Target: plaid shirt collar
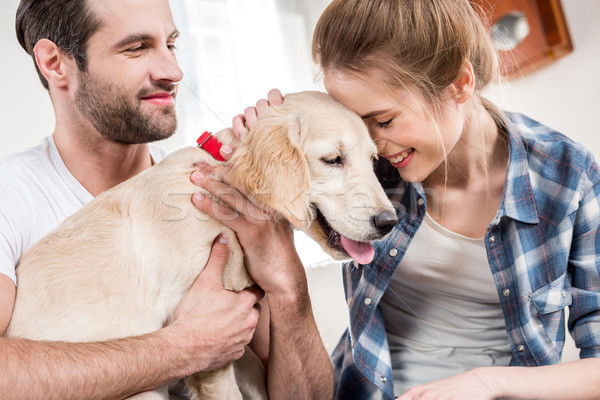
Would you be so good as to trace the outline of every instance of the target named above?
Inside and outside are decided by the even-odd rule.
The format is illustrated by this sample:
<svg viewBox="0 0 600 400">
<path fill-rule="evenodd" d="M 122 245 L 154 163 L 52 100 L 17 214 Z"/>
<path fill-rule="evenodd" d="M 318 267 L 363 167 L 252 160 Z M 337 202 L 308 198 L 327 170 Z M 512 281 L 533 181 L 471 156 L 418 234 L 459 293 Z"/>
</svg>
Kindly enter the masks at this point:
<svg viewBox="0 0 600 400">
<path fill-rule="evenodd" d="M 509 163 L 507 172 L 505 192 L 500 211 L 510 218 L 521 222 L 533 224 L 539 223 L 538 213 L 534 201 L 534 195 L 529 174 L 530 169 L 525 144 L 522 139 L 522 135 L 516 131 L 513 125 L 509 123 L 509 146 L 510 150 Z"/>
</svg>

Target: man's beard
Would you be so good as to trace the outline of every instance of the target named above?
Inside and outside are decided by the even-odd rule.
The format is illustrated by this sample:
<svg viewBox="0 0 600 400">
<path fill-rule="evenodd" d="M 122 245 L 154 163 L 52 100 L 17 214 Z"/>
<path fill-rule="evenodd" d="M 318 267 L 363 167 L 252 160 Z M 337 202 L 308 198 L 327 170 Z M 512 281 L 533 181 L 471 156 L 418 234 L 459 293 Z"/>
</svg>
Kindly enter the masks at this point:
<svg viewBox="0 0 600 400">
<path fill-rule="evenodd" d="M 90 122 L 102 137 L 113 142 L 128 144 L 134 144 L 147 143 L 168 138 L 174 134 L 177 126 L 177 122 L 174 105 L 165 106 L 153 113 L 141 111 L 141 97 L 157 91 L 173 92 L 176 87 L 172 84 L 156 83 L 154 88 L 141 89 L 133 99 L 128 98 L 126 92 L 122 91 L 112 82 L 104 82 L 84 72 L 80 74 L 79 86 L 75 96 L 75 106 Z"/>
</svg>

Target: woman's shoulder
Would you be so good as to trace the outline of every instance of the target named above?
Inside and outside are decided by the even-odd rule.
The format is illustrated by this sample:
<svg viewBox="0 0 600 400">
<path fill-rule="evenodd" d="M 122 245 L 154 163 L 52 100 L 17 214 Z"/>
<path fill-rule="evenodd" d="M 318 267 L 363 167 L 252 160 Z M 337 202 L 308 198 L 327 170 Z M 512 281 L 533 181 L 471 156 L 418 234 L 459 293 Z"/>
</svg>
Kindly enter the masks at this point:
<svg viewBox="0 0 600 400">
<path fill-rule="evenodd" d="M 524 114 L 513 112 L 505 112 L 509 122 L 509 130 L 510 140 L 513 147 L 520 145 L 530 164 L 530 168 L 537 169 L 539 173 L 571 170 L 575 173 L 585 173 L 591 170 L 597 170 L 597 165 L 593 153 L 582 144 L 570 138 L 561 132 Z"/>
<path fill-rule="evenodd" d="M 523 114 L 508 113 L 510 141 L 510 162 L 508 176 L 511 183 L 517 186 L 516 192 L 522 197 L 526 193 L 535 201 L 535 208 L 544 224 L 550 221 L 560 221 L 579 208 L 583 199 L 600 192 L 600 170 L 591 151 L 565 135 Z M 553 230 L 556 226 L 551 224 L 548 229 Z"/>
</svg>

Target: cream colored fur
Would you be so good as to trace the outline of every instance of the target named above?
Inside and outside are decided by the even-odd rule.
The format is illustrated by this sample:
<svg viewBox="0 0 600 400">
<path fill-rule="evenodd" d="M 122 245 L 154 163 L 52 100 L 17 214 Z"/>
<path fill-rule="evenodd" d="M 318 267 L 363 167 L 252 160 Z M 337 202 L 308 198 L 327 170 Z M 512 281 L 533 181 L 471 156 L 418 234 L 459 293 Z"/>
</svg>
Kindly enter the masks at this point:
<svg viewBox="0 0 600 400">
<path fill-rule="evenodd" d="M 18 284 L 16 304 L 7 335 L 37 340 L 100 341 L 142 334 L 159 329 L 172 321 L 176 307 L 205 265 L 214 239 L 221 233 L 229 235 L 232 254 L 223 277 L 226 288 L 238 291 L 254 283 L 244 268 L 242 251 L 232 231 L 201 212 L 191 204 L 191 195 L 199 189 L 189 180 L 197 162 L 218 163 L 202 149 L 190 147 L 174 152 L 157 165 L 104 193 L 86 205 L 24 254 L 17 268 Z M 219 132 L 217 138 L 238 147 L 231 163 L 235 182 L 248 190 L 296 227 L 304 230 L 335 258 L 348 258 L 347 254 L 331 248 L 326 237 L 315 221 L 314 207 L 318 207 L 335 230 L 355 240 L 371 240 L 381 237 L 372 229 L 371 218 L 375 215 L 392 209 L 372 170 L 371 162 L 376 150 L 361 119 L 323 93 L 303 92 L 286 96 L 284 104 L 270 109 L 270 115 L 260 120 L 242 143 L 238 143 L 230 129 Z M 186 381 L 193 399 L 266 399 L 264 371 L 260 362 L 249 349 L 242 359 L 215 372 L 195 374 Z M 157 392 L 136 395 L 135 399 L 164 397 Z M 344 165 L 330 165 L 326 161 L 341 155 Z"/>
</svg>

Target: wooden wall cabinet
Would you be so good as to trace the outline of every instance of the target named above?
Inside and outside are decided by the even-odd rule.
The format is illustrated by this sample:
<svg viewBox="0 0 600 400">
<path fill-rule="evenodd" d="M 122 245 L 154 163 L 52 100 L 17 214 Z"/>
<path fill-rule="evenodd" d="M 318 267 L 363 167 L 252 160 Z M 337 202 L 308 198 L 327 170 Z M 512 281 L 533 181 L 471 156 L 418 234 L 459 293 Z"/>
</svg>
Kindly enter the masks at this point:
<svg viewBox="0 0 600 400">
<path fill-rule="evenodd" d="M 484 13 L 483 18 L 494 38 L 499 53 L 501 74 L 508 79 L 515 79 L 542 67 L 572 52 L 573 46 L 560 0 L 471 0 L 476 9 Z"/>
</svg>

